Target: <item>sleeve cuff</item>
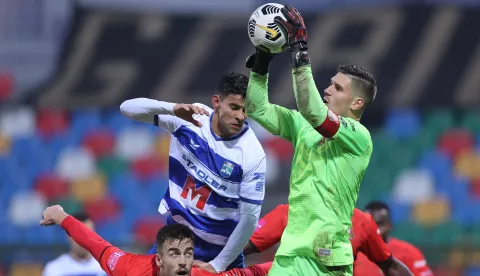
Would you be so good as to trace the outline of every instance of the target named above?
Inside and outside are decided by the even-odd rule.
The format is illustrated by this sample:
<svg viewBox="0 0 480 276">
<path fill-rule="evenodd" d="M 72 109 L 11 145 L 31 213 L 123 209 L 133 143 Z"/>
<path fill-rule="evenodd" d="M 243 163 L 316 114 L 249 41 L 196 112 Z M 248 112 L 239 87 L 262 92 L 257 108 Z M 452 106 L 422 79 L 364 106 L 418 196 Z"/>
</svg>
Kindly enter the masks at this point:
<svg viewBox="0 0 480 276">
<path fill-rule="evenodd" d="M 74 220 L 74 218 L 70 215 L 66 217 L 62 222 L 60 226 L 64 229 L 66 230 L 69 227 L 69 225 L 70 227 Z"/>
<path fill-rule="evenodd" d="M 223 266 L 221 266 L 218 264 L 217 264 L 215 259 L 209 262 L 209 264 L 213 266 L 212 267 L 218 272 L 216 273 L 219 273 L 225 270 L 227 268 Z"/>
</svg>

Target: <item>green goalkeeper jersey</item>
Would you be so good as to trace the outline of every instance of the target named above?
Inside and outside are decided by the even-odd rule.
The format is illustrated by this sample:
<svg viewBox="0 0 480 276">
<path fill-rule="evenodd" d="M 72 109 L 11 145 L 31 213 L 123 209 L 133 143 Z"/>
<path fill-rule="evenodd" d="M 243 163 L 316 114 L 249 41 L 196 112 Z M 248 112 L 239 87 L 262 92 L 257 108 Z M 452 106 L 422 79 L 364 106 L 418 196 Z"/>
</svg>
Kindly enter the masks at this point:
<svg viewBox="0 0 480 276">
<path fill-rule="evenodd" d="M 295 96 L 300 113 L 268 102 L 268 77 L 251 72 L 246 101 L 247 114 L 273 134 L 278 135 L 292 142 L 295 148 L 290 181 L 288 224 L 283 234 L 277 256 L 305 256 L 314 258 L 321 264 L 327 266 L 349 265 L 353 263 L 353 256 L 349 236 L 352 215 L 357 199 L 361 181 L 368 165 L 372 150 L 371 138 L 368 130 L 356 120 L 345 117 L 338 117 L 330 112 L 323 102 L 314 82 L 310 66 L 305 66 L 293 70 Z M 315 130 L 324 120 L 340 120 L 340 127 L 333 137 L 326 139 Z"/>
</svg>

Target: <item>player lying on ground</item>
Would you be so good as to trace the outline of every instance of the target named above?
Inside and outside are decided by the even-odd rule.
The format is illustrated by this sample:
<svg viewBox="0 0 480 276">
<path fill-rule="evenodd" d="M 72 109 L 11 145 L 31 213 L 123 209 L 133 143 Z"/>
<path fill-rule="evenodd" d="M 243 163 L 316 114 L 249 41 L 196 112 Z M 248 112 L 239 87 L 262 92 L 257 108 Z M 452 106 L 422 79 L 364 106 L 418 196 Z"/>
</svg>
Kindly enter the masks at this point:
<svg viewBox="0 0 480 276">
<path fill-rule="evenodd" d="M 106 241 L 82 223 L 66 213 L 60 205 L 47 207 L 43 214 L 40 224 L 44 226 L 60 225 L 75 242 L 90 252 L 95 259 L 99 262 L 103 270 L 110 276 L 172 276 L 177 275 L 210 276 L 232 276 L 236 275 L 241 276 L 265 276 L 272 263 L 256 265 L 241 269 L 235 269 L 218 274 L 205 271 L 191 266 L 194 262 L 194 246 L 193 242 L 194 238 L 192 231 L 186 226 L 179 224 L 168 225 L 162 228 L 158 231 L 156 243 L 157 245 L 157 252 L 153 255 L 139 255 L 125 252 Z"/>
<path fill-rule="evenodd" d="M 213 272 L 219 272 L 229 268 L 244 268 L 243 248 L 254 231 L 259 218 L 264 195 L 266 164 L 265 154 L 261 145 L 253 132 L 245 121 L 247 117 L 244 108 L 244 101 L 248 80 L 245 75 L 230 73 L 222 77 L 218 89 L 212 99 L 213 110 L 203 104 L 177 104 L 142 98 L 125 101 L 120 107 L 122 113 L 132 119 L 162 127 L 171 133 L 169 160 L 169 187 L 159 206 L 159 213 L 168 215 L 167 224 L 178 223 L 186 225 L 194 232 L 195 242 L 195 259 L 207 262 L 201 268 Z M 153 255 L 156 251 L 155 246 L 148 253 Z"/>
<path fill-rule="evenodd" d="M 325 96 L 323 101 L 315 85 L 308 56 L 306 28 L 299 13 L 288 5 L 281 9 L 288 22 L 276 20 L 287 36 L 291 54 L 292 72 L 295 96 L 299 112 L 269 103 L 268 98 L 268 74 L 270 62 L 274 56 L 259 49 L 247 59 L 247 67 L 252 69 L 247 93 L 246 104 L 247 114 L 274 135 L 278 135 L 292 142 L 295 148 L 290 180 L 289 211 L 288 223 L 269 275 L 352 275 L 353 256 L 348 231 L 351 227 L 351 220 L 361 181 L 368 165 L 372 150 L 372 142 L 369 132 L 359 121 L 363 112 L 374 99 L 376 92 L 376 84 L 372 75 L 362 68 L 350 65 L 338 67 L 338 73 L 331 78 L 331 84 L 324 90 Z"/>
<path fill-rule="evenodd" d="M 367 256 L 369 260 L 377 264 L 386 275 L 393 276 L 409 276 L 413 275 L 405 265 L 395 258 L 392 255 L 379 234 L 378 228 L 375 222 L 371 216 L 362 212 L 356 208 L 352 217 L 351 243 L 354 257 L 355 258 L 360 251 Z M 280 242 L 281 237 L 287 225 L 288 211 L 288 204 L 281 204 L 261 218 L 256 230 L 245 247 L 244 254 L 247 255 L 257 252 L 262 252 Z M 354 262 L 354 276 L 368 276 L 372 274 L 361 274 L 356 272 Z"/>
<path fill-rule="evenodd" d="M 367 204 L 365 208 L 365 212 L 371 214 L 373 218 L 376 222 L 379 228 L 381 236 L 394 256 L 404 263 L 413 273 L 416 276 L 433 276 L 431 269 L 430 269 L 424 256 L 420 250 L 413 245 L 401 240 L 389 236 L 392 229 L 392 223 L 390 217 L 390 209 L 386 203 L 378 201 L 374 201 Z M 373 264 L 368 259 L 360 255 L 356 262 L 355 273 L 365 273 L 369 272 L 371 276 L 381 275 L 381 273 L 372 273 Z"/>
</svg>

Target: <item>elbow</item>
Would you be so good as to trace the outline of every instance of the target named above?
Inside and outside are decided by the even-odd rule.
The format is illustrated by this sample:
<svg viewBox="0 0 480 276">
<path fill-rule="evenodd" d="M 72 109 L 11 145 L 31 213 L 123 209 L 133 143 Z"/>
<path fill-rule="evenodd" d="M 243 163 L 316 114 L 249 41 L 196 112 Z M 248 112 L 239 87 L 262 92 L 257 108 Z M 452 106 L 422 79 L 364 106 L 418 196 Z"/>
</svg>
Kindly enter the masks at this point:
<svg viewBox="0 0 480 276">
<path fill-rule="evenodd" d="M 120 106 L 120 111 L 125 117 L 136 120 L 141 112 L 138 107 L 138 101 L 140 101 L 144 98 L 138 98 L 134 99 L 130 99 L 123 102 Z"/>
</svg>

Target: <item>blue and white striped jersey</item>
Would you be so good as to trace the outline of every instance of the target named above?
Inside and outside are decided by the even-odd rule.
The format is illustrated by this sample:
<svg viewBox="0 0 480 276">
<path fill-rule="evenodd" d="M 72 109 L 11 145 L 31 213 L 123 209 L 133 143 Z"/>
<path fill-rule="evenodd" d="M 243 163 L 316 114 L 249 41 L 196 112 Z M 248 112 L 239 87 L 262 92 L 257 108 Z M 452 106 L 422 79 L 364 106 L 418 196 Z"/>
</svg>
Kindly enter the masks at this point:
<svg viewBox="0 0 480 276">
<path fill-rule="evenodd" d="M 266 156 L 260 143 L 253 132 L 246 123 L 240 133 L 227 139 L 223 139 L 214 134 L 211 128 L 212 109 L 204 105 L 197 104 L 210 112 L 210 117 L 198 115 L 195 119 L 202 121 L 201 129 L 177 117 L 169 115 L 157 115 L 155 124 L 164 128 L 171 132 L 169 160 L 169 187 L 159 206 L 159 213 L 164 214 L 170 213 L 175 222 L 189 226 L 197 236 L 209 243 L 224 246 L 239 221 L 239 201 L 261 205 L 263 203 L 266 168 Z"/>
</svg>

